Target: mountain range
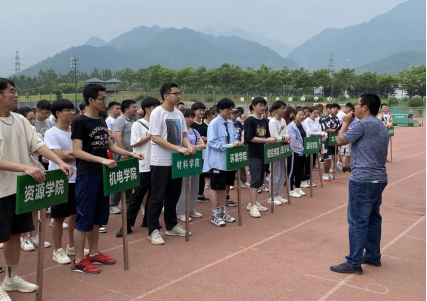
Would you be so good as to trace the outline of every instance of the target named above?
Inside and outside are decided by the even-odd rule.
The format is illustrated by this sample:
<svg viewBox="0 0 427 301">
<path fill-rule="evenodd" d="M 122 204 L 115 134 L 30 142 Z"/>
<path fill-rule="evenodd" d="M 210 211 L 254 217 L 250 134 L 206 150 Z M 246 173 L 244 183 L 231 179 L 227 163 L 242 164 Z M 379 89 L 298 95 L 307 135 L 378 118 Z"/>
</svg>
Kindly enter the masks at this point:
<svg viewBox="0 0 427 301">
<path fill-rule="evenodd" d="M 45 70 L 50 68 L 60 73 L 66 73 L 70 70 L 69 63 L 69 58 L 75 55 L 80 59 L 80 70 L 90 72 L 95 68 L 102 69 L 108 68 L 113 71 L 119 70 L 129 67 L 136 69 L 158 64 L 168 68 L 179 69 L 190 66 L 191 67 L 205 66 L 209 68 L 219 67 L 225 62 L 245 68 L 249 67 L 258 68 L 264 64 L 274 69 L 278 69 L 284 66 L 294 69 L 299 66 L 293 61 L 281 56 L 269 48 L 252 41 L 246 40 L 236 36 L 229 37 L 208 35 L 189 29 L 161 28 L 157 26 L 147 27 L 141 25 L 113 39 L 108 43 L 97 37 L 92 37 L 83 46 L 72 47 L 25 70 L 23 74 L 36 75 L 40 69 Z"/>
<path fill-rule="evenodd" d="M 302 67 L 312 70 L 327 67 L 330 54 L 333 53 L 333 66 L 336 71 L 342 68 L 353 68 L 380 60 L 402 51 L 414 51 L 424 53 L 426 52 L 426 0 L 410 0 L 398 5 L 390 11 L 381 15 L 375 17 L 368 22 L 339 29 L 327 28 L 320 33 L 293 50 L 287 57 L 295 61 Z"/>
</svg>

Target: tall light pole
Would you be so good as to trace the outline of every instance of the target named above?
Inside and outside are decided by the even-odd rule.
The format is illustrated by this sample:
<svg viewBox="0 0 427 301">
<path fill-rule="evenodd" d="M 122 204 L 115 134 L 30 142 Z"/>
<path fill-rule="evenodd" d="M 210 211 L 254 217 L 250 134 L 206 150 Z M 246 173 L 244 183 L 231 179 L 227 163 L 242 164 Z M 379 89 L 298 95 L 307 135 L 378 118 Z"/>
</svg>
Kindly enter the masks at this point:
<svg viewBox="0 0 427 301">
<path fill-rule="evenodd" d="M 77 108 L 77 70 L 79 67 L 79 59 L 75 56 L 69 60 L 71 60 L 71 68 L 74 69 L 74 75 L 75 93 L 75 108 Z"/>
</svg>

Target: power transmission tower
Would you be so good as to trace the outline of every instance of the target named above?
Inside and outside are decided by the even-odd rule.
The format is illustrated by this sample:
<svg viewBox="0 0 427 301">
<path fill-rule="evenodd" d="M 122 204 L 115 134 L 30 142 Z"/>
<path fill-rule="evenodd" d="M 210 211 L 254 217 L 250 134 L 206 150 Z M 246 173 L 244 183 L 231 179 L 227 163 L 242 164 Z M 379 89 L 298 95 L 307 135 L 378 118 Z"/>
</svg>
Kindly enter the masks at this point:
<svg viewBox="0 0 427 301">
<path fill-rule="evenodd" d="M 15 70 L 14 68 L 15 74 L 16 74 L 20 72 L 21 70 L 21 66 L 20 62 L 19 51 L 16 51 L 15 62 Z"/>
<path fill-rule="evenodd" d="M 77 70 L 79 67 L 79 57 L 78 59 L 75 55 L 74 57 L 70 59 L 71 63 L 71 68 L 74 69 L 74 75 L 75 93 L 75 106 L 77 109 Z"/>
<path fill-rule="evenodd" d="M 333 53 L 330 53 L 329 63 L 328 67 L 330 72 L 331 82 L 331 86 L 330 97 L 333 97 L 333 89 L 332 85 L 333 73 Z"/>
</svg>

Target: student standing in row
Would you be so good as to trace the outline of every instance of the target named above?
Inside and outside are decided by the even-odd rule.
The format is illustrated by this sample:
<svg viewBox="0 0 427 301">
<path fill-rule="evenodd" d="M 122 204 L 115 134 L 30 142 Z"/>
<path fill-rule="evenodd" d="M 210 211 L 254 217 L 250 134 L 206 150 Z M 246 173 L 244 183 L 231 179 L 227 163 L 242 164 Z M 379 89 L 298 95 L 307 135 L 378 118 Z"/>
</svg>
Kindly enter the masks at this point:
<svg viewBox="0 0 427 301">
<path fill-rule="evenodd" d="M 247 209 L 252 217 L 261 217 L 260 211 L 267 211 L 268 209 L 264 207 L 257 201 L 258 189 L 260 189 L 263 184 L 265 172 L 265 165 L 263 161 L 264 155 L 263 143 L 275 143 L 277 138 L 271 138 L 268 125 L 268 120 L 261 117 L 265 112 L 267 101 L 262 97 L 255 97 L 252 101 L 253 114 L 246 119 L 244 125 L 244 142 L 248 145 L 249 155 L 249 169 L 251 177 L 250 188 L 250 202 L 247 207 Z"/>
<path fill-rule="evenodd" d="M 135 224 L 137 216 L 141 208 L 143 202 L 144 196 L 148 193 L 144 211 L 144 216 L 142 224 L 142 227 L 147 227 L 148 201 L 150 199 L 151 185 L 151 173 L 150 169 L 151 155 L 151 137 L 148 133 L 150 128 L 150 119 L 152 111 L 161 104 L 158 99 L 151 97 L 146 97 L 141 103 L 141 113 L 145 116 L 141 119 L 139 119 L 132 124 L 130 142 L 133 148 L 133 153 L 141 153 L 144 155 L 144 159 L 139 161 L 140 185 L 136 187 L 127 207 L 127 230 L 128 234 L 133 232 L 132 228 Z M 116 233 L 116 237 L 123 237 L 123 230 L 121 229 Z"/>
<path fill-rule="evenodd" d="M 322 130 L 328 133 L 336 133 L 340 125 L 338 117 L 336 116 L 340 108 L 339 104 L 335 103 L 329 105 L 329 114 L 325 115 L 321 119 L 320 123 L 322 127 Z M 336 168 L 335 164 L 331 164 L 333 163 L 336 157 L 335 150 L 335 146 L 329 146 L 328 139 L 325 139 L 323 145 L 324 172 L 322 179 L 325 180 L 329 180 L 333 178 L 333 176 L 330 172 L 331 167 Z"/>
<path fill-rule="evenodd" d="M 238 141 L 242 141 L 243 143 L 243 126 L 242 122 L 237 119 L 239 119 L 238 115 L 240 114 L 238 107 L 237 109 L 233 109 L 231 113 L 231 120 L 235 128 L 236 133 L 238 138 Z M 242 188 L 250 188 L 250 184 L 247 181 L 246 169 L 247 168 L 243 167 L 236 171 L 240 173 L 241 187 Z M 239 183 L 236 184 L 239 185 Z"/>
<path fill-rule="evenodd" d="M 271 119 L 269 123 L 269 130 L 272 137 L 276 138 L 278 142 L 290 142 L 290 137 L 288 133 L 285 120 L 283 118 L 286 108 L 286 104 L 282 101 L 276 101 L 271 107 L 274 116 Z M 274 171 L 273 177 L 270 179 L 270 183 L 274 183 L 274 190 L 273 192 L 270 185 L 270 193 L 273 193 L 274 199 L 274 204 L 279 205 L 284 204 L 288 202 L 288 200 L 281 197 L 280 192 L 285 182 L 285 162 L 286 158 L 281 160 L 273 163 L 272 162 Z M 271 201 L 269 198 L 269 204 Z"/>
<path fill-rule="evenodd" d="M 106 96 L 105 87 L 97 84 L 88 84 L 83 89 L 83 96 L 87 106 L 84 114 L 73 121 L 72 126 L 73 154 L 76 159 L 77 172 L 76 185 L 76 208 L 77 214 L 74 235 L 76 257 L 71 266 L 72 271 L 84 273 L 99 273 L 100 269 L 92 264 L 115 264 L 116 260 L 101 252 L 98 247 L 99 235 L 99 226 L 108 224 L 109 214 L 109 196 L 104 196 L 103 187 L 102 164 L 114 169 L 117 165 L 115 161 L 108 158 L 107 150 L 119 155 L 132 157 L 142 160 L 143 154 L 133 154 L 115 145 L 109 137 L 107 126 L 104 119 L 98 115 L 105 110 Z M 89 243 L 89 254 L 84 255 L 84 248 L 86 237 Z"/>
<path fill-rule="evenodd" d="M 15 215 L 16 199 L 17 176 L 24 173 L 30 176 L 38 183 L 42 183 L 47 179 L 44 173 L 40 168 L 31 167 L 28 152 L 36 152 L 50 160 L 56 162 L 61 170 L 70 178 L 73 174 L 73 169 L 52 152 L 35 133 L 34 129 L 26 119 L 21 115 L 11 112 L 18 107 L 18 95 L 13 81 L 5 78 L 0 78 L 0 190 L 0 243 L 4 243 L 3 252 L 6 263 L 6 276 L 0 288 L 0 296 L 5 300 L 11 300 L 5 291 L 35 292 L 38 286 L 28 282 L 17 275 L 17 270 L 20 257 L 20 239 L 21 233 L 33 231 L 34 227 L 31 212 Z"/>
<path fill-rule="evenodd" d="M 235 222 L 236 219 L 227 214 L 226 209 L 226 186 L 234 184 L 235 171 L 227 171 L 226 166 L 226 149 L 228 148 L 243 145 L 237 138 L 234 126 L 229 118 L 231 117 L 231 112 L 234 106 L 234 102 L 227 98 L 223 98 L 218 103 L 217 107 L 220 113 L 216 118 L 211 121 L 208 127 L 208 134 L 207 138 L 208 142 L 206 150 L 206 157 L 203 168 L 203 172 L 209 172 L 211 181 L 211 189 L 210 198 L 212 214 L 211 223 L 216 226 L 221 227 L 225 226 L 227 222 Z"/>
<path fill-rule="evenodd" d="M 163 102 L 162 105 L 154 109 L 151 116 L 149 135 L 151 135 L 151 194 L 148 203 L 147 221 L 148 225 L 149 238 L 152 243 L 156 245 L 163 245 L 164 241 L 160 232 L 159 218 L 164 206 L 164 218 L 166 226 L 166 235 L 183 237 L 187 234 L 185 228 L 178 224 L 176 213 L 176 206 L 180 195 L 182 183 L 182 178 L 172 179 L 172 152 L 176 151 L 186 155 L 194 154 L 196 150 L 193 148 L 186 135 L 187 128 L 185 122 L 184 116 L 176 107 L 180 101 L 180 91 L 178 86 L 173 83 L 167 83 L 161 86 L 160 91 Z"/>
</svg>

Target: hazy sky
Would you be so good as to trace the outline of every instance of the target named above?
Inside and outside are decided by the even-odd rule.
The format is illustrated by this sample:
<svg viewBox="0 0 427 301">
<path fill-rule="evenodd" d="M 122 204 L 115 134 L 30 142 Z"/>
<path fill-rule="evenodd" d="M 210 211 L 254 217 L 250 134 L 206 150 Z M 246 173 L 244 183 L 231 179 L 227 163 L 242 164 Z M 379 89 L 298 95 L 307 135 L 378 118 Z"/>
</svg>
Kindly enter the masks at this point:
<svg viewBox="0 0 427 301">
<path fill-rule="evenodd" d="M 207 27 L 216 28 L 237 28 L 250 32 L 258 33 L 295 47 L 329 27 L 340 28 L 365 22 L 378 15 L 386 12 L 405 0 L 267 0 L 260 1 L 234 0 L 182 0 L 178 1 L 166 0 L 125 0 L 121 1 L 101 0 L 74 0 L 70 1 L 48 0 L 16 0 L 12 1 L 1 1 L 1 24 L 3 40 L 0 47 L 0 75 L 4 76 L 13 73 L 15 52 L 20 51 L 22 69 L 30 66 L 69 47 L 81 45 L 92 36 L 97 36 L 107 41 L 135 27 L 157 25 L 164 27 L 188 28 L 199 30 Z"/>
</svg>

